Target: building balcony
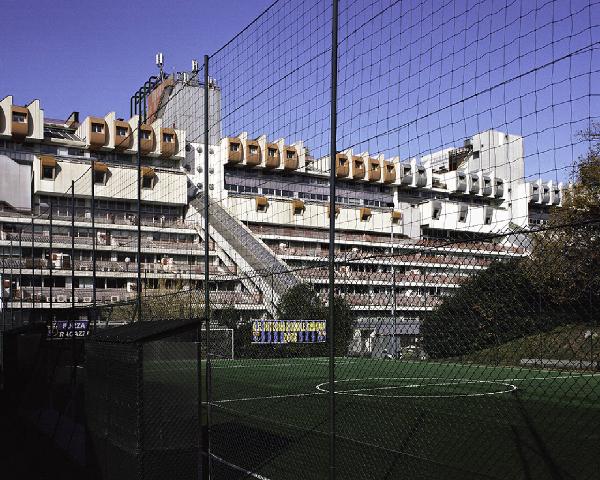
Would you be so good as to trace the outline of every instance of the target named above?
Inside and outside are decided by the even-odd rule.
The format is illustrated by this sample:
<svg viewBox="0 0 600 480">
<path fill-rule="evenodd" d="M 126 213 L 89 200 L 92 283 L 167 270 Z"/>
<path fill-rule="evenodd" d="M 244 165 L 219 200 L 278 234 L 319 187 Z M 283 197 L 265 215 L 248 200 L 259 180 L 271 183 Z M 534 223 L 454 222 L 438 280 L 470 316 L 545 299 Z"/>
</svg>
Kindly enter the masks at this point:
<svg viewBox="0 0 600 480">
<path fill-rule="evenodd" d="M 235 137 L 229 137 L 226 142 L 227 154 L 227 163 L 232 164 L 238 164 L 242 162 L 243 156 L 243 151 L 241 142 L 239 138 Z"/>
<path fill-rule="evenodd" d="M 368 221 L 372 216 L 372 212 L 370 208 L 366 207 L 362 207 L 360 210 L 360 220 L 363 221 Z"/>
<path fill-rule="evenodd" d="M 541 201 L 542 203 L 549 204 L 550 202 L 550 187 L 546 185 L 545 184 L 542 188 Z"/>
<path fill-rule="evenodd" d="M 262 158 L 261 152 L 261 148 L 258 141 L 254 140 L 247 140 L 245 150 L 245 164 L 248 166 L 253 167 L 260 166 Z"/>
<path fill-rule="evenodd" d="M 482 194 L 485 196 L 491 196 L 493 192 L 493 187 L 492 180 L 490 176 L 484 175 L 483 178 L 483 183 Z"/>
<path fill-rule="evenodd" d="M 381 167 L 379 159 L 369 158 L 368 163 L 368 181 L 373 182 L 380 181 L 381 177 Z"/>
<path fill-rule="evenodd" d="M 459 192 L 465 193 L 467 190 L 467 177 L 466 173 L 462 172 L 457 172 L 456 181 L 456 191 Z"/>
<path fill-rule="evenodd" d="M 303 200 L 297 199 L 293 199 L 292 202 L 292 209 L 294 214 L 298 214 L 302 213 L 305 209 L 305 205 Z"/>
<path fill-rule="evenodd" d="M 273 169 L 274 168 L 278 168 L 280 165 L 280 155 L 279 146 L 275 143 L 266 143 L 266 149 L 265 168 Z"/>
<path fill-rule="evenodd" d="M 269 203 L 267 197 L 263 196 L 257 196 L 255 197 L 256 211 L 265 211 L 268 207 Z"/>
<path fill-rule="evenodd" d="M 335 158 L 336 164 L 336 178 L 344 178 L 348 177 L 350 172 L 349 163 L 347 155 L 341 153 L 337 153 Z"/>
<path fill-rule="evenodd" d="M 365 178 L 366 171 L 365 166 L 364 159 L 359 156 L 352 156 L 352 178 L 356 180 L 361 180 Z"/>
<path fill-rule="evenodd" d="M 88 132 L 87 131 L 88 138 L 88 142 L 91 148 L 100 148 L 106 146 L 108 141 L 108 135 L 107 126 L 106 122 L 104 118 L 94 117 L 89 117 Z"/>
<path fill-rule="evenodd" d="M 500 198 L 504 196 L 504 182 L 501 178 L 496 178 L 495 181 L 495 196 L 496 198 Z"/>
<path fill-rule="evenodd" d="M 396 180 L 396 170 L 395 165 L 392 163 L 394 162 L 384 161 L 383 172 L 383 181 L 385 184 L 389 184 L 395 182 Z"/>
<path fill-rule="evenodd" d="M 413 177 L 412 168 L 410 164 L 401 164 L 400 169 L 400 173 L 401 179 L 400 184 L 403 186 L 411 186 L 413 182 Z"/>
<path fill-rule="evenodd" d="M 558 187 L 554 189 L 553 193 L 552 204 L 555 205 L 560 205 L 561 203 L 561 189 Z"/>
<path fill-rule="evenodd" d="M 421 166 L 417 166 L 416 168 L 415 177 L 415 187 L 425 187 L 427 184 L 427 173 L 425 167 Z"/>
<path fill-rule="evenodd" d="M 167 158 L 175 156 L 179 152 L 178 139 L 177 134 L 175 130 L 171 128 L 160 128 L 161 146 L 160 150 L 161 154 L 161 157 Z"/>
<path fill-rule="evenodd" d="M 133 138 L 131 130 L 129 123 L 125 121 L 117 120 L 114 124 L 114 132 L 113 132 L 115 141 L 114 142 L 116 150 L 124 150 L 131 149 L 133 145 Z"/>
<path fill-rule="evenodd" d="M 299 166 L 299 162 L 298 153 L 296 147 L 292 146 L 286 146 L 284 149 L 284 170 L 297 170 Z"/>
<path fill-rule="evenodd" d="M 12 135 L 19 138 L 23 138 L 30 135 L 30 126 L 31 120 L 30 116 L 29 111 L 26 107 L 22 107 L 14 105 L 12 105 L 12 112 L 11 110 L 12 117 L 11 122 Z"/>
<path fill-rule="evenodd" d="M 480 192 L 480 187 L 481 189 L 479 175 L 477 174 L 470 174 L 469 177 L 469 193 L 474 194 L 479 194 Z"/>
<path fill-rule="evenodd" d="M 156 147 L 155 142 L 155 137 L 154 130 L 151 125 L 145 124 L 141 124 L 138 131 L 139 139 L 139 149 L 141 155 L 147 155 L 155 150 Z"/>
</svg>

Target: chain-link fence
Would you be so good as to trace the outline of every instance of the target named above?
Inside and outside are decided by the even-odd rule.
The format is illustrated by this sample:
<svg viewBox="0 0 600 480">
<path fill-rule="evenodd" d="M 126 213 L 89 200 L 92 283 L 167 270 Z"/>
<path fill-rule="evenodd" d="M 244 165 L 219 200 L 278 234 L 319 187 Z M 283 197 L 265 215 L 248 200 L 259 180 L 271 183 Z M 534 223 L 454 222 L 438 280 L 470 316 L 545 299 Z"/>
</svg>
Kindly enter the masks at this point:
<svg viewBox="0 0 600 480">
<path fill-rule="evenodd" d="M 597 432 L 600 427 L 599 195 L 598 50 L 600 41 L 596 2 L 543 0 L 529 2 L 352 0 L 304 2 L 277 0 L 224 46 L 188 72 L 151 78 L 132 98 L 131 120 L 95 119 L 97 135 L 110 128 L 130 143 L 117 149 L 114 138 L 96 149 L 32 150 L 33 201 L 29 209 L 0 208 L 3 379 L 28 419 L 105 478 L 321 479 L 326 478 L 595 478 L 600 467 Z M 86 132 L 65 127 L 64 131 L 85 141 Z M 54 123 L 46 134 L 58 135 Z"/>
</svg>

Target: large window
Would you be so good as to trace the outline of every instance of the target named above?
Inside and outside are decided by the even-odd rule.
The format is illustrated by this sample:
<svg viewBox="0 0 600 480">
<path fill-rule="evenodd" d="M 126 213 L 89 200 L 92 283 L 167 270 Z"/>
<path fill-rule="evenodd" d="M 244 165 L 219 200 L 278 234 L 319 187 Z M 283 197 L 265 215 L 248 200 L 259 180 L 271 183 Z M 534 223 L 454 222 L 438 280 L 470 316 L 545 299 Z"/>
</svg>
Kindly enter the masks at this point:
<svg viewBox="0 0 600 480">
<path fill-rule="evenodd" d="M 104 125 L 103 125 L 99 123 L 92 123 L 91 128 L 92 128 L 92 132 L 97 133 L 103 133 L 104 129 Z"/>
<path fill-rule="evenodd" d="M 116 128 L 116 132 L 117 136 L 121 136 L 123 137 L 127 136 L 128 132 L 128 128 L 120 126 L 117 126 Z"/>
</svg>

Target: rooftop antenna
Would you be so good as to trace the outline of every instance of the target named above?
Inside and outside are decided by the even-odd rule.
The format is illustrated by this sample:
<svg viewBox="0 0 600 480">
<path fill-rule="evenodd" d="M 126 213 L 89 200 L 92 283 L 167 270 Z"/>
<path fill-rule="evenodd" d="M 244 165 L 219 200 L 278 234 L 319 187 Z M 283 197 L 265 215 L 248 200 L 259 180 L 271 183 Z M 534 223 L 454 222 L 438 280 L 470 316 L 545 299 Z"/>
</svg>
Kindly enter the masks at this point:
<svg viewBox="0 0 600 480">
<path fill-rule="evenodd" d="M 155 60 L 156 65 L 159 69 L 160 73 L 160 78 L 162 79 L 164 76 L 163 67 L 164 63 L 163 58 L 163 54 L 162 52 L 158 52 L 156 55 Z"/>
</svg>

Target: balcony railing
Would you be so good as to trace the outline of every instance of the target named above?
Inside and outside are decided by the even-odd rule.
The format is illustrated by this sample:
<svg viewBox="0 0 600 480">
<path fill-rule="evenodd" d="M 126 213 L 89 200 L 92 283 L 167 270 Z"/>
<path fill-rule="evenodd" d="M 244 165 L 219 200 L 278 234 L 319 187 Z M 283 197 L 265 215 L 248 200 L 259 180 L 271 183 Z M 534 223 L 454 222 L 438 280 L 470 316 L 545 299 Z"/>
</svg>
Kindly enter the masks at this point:
<svg viewBox="0 0 600 480">
<path fill-rule="evenodd" d="M 197 275 L 205 273 L 204 264 L 181 264 L 177 263 L 165 264 L 157 262 L 155 263 L 142 263 L 141 268 L 142 274 L 175 275 L 183 276 L 188 275 Z M 38 270 L 50 268 L 49 261 L 45 259 L 18 258 L 5 258 L 0 261 L 0 266 L 4 269 L 30 269 L 33 267 Z M 128 273 L 135 275 L 137 272 L 137 262 L 109 261 L 96 261 L 96 268 L 97 272 L 105 272 Z M 235 275 L 237 271 L 236 266 L 230 267 L 213 265 L 209 265 L 209 273 L 212 275 Z M 93 267 L 92 261 L 88 260 L 75 260 L 74 266 L 76 272 L 87 271 L 92 271 Z M 71 265 L 69 261 L 61 262 L 54 261 L 53 269 L 57 274 L 64 275 L 65 271 L 71 271 Z"/>
<path fill-rule="evenodd" d="M 259 305 L 262 303 L 262 295 L 248 292 L 223 290 L 215 290 L 210 292 L 210 300 L 212 304 L 226 305 L 230 304 Z M 41 304 L 50 303 L 50 287 L 24 287 L 14 291 L 11 301 L 16 302 L 24 301 L 29 303 L 33 301 Z M 129 292 L 123 288 L 111 288 L 103 289 L 99 288 L 95 290 L 97 303 L 112 303 L 128 301 L 136 298 L 136 292 Z M 52 288 L 52 299 L 53 303 L 61 304 L 71 304 L 71 288 Z M 79 305 L 84 304 L 91 304 L 93 292 L 92 288 L 75 288 L 75 303 Z M 144 297 L 150 297 L 156 295 L 164 295 L 169 293 L 169 291 L 155 289 L 144 289 L 143 292 Z"/>
</svg>

